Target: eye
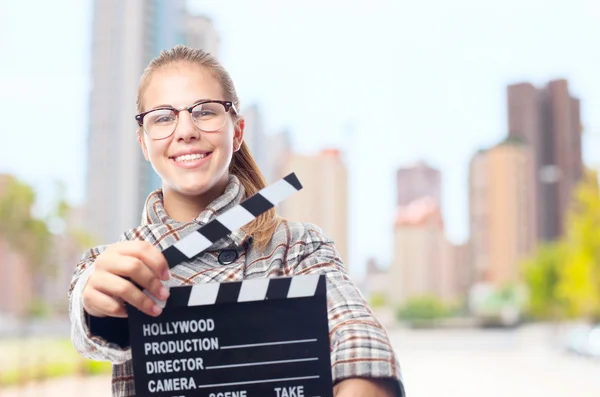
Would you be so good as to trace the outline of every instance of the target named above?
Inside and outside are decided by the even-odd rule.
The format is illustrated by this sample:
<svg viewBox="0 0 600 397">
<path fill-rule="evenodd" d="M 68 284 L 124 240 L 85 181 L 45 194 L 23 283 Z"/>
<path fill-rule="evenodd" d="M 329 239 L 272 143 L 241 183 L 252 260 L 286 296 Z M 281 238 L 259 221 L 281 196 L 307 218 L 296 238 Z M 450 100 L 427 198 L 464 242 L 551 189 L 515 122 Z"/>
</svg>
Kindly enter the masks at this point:
<svg viewBox="0 0 600 397">
<path fill-rule="evenodd" d="M 196 119 L 208 119 L 219 115 L 219 107 L 223 108 L 220 104 L 210 103 L 204 103 L 206 104 L 201 104 L 197 106 L 192 109 L 192 117 Z"/>
<path fill-rule="evenodd" d="M 176 119 L 174 112 L 169 110 L 164 109 L 160 109 L 149 113 L 146 117 L 149 123 L 154 124 L 168 124 L 173 123 Z"/>
</svg>

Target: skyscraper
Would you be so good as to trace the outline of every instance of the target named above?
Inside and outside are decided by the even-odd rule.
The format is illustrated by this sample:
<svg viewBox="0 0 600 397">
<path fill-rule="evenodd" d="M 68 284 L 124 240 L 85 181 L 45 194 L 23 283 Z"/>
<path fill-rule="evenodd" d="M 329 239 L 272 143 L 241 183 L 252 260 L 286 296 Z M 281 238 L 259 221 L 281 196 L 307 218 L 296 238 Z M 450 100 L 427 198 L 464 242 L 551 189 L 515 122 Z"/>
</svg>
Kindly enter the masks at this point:
<svg viewBox="0 0 600 397">
<path fill-rule="evenodd" d="M 86 228 L 102 243 L 114 242 L 126 230 L 139 224 L 144 203 L 148 193 L 160 186 L 160 181 L 142 155 L 136 136 L 137 125 L 133 117 L 136 113 L 136 92 L 139 79 L 147 63 L 162 50 L 180 43 L 185 45 L 188 38 L 195 36 L 188 31 L 196 26 L 186 13 L 184 0 L 139 0 L 135 1 L 103 0 L 94 2 L 94 11 L 92 54 L 92 71 L 93 87 L 90 98 L 90 120 L 88 140 L 88 156 L 86 202 Z"/>
<path fill-rule="evenodd" d="M 397 206 L 405 206 L 418 199 L 425 197 L 431 197 L 441 203 L 441 175 L 439 171 L 429 166 L 425 162 L 421 161 L 409 167 L 401 168 L 397 171 Z"/>
<path fill-rule="evenodd" d="M 248 146 L 253 157 L 262 171 L 266 174 L 266 140 L 263 116 L 259 107 L 255 102 L 249 106 L 243 107 L 240 111 L 245 121 L 244 140 Z"/>
<path fill-rule="evenodd" d="M 285 164 L 293 149 L 290 135 L 288 130 L 283 130 L 277 133 L 264 136 L 264 145 L 268 145 L 268 149 L 262 152 L 264 166 L 261 168 L 268 183 L 272 183 L 285 176 Z"/>
<path fill-rule="evenodd" d="M 522 171 L 530 168 L 534 157 L 531 148 L 516 138 L 510 138 L 489 149 L 478 152 L 471 161 L 469 179 L 470 207 L 469 211 L 471 235 L 470 246 L 474 277 L 474 281 L 482 281 L 500 286 L 519 280 L 519 268 L 521 260 L 531 253 L 536 244 L 532 192 L 534 185 L 530 174 Z"/>
<path fill-rule="evenodd" d="M 424 296 L 436 296 L 442 298 L 448 298 L 443 293 L 449 277 L 448 261 L 449 245 L 444 234 L 444 225 L 439 203 L 436 199 L 427 196 L 413 201 L 407 206 L 399 207 L 394 226 L 394 259 L 389 271 L 390 285 L 389 297 L 392 304 L 402 304 L 412 298 Z"/>
<path fill-rule="evenodd" d="M 527 82 L 508 86 L 507 95 L 509 136 L 520 138 L 532 147 L 534 159 L 528 171 L 532 178 L 535 187 L 532 193 L 535 205 L 537 238 L 542 241 L 550 241 L 561 237 L 564 231 L 564 223 L 574 189 L 581 177 L 583 168 L 581 141 L 580 101 L 570 94 L 567 80 L 553 80 L 540 90 Z"/>
<path fill-rule="evenodd" d="M 328 149 L 314 155 L 307 155 L 293 154 L 289 155 L 283 166 L 283 175 L 294 171 L 305 188 L 299 193 L 282 203 L 279 210 L 281 215 L 292 221 L 296 221 L 313 223 L 322 228 L 327 235 L 333 239 L 343 261 L 347 266 L 349 262 L 348 253 L 348 178 L 346 166 L 342 161 L 341 154 L 337 149 Z"/>
<path fill-rule="evenodd" d="M 203 50 L 218 58 L 220 57 L 220 40 L 219 35 L 213 22 L 211 19 L 201 15 L 187 15 L 185 24 L 184 39 L 189 46 Z"/>
</svg>

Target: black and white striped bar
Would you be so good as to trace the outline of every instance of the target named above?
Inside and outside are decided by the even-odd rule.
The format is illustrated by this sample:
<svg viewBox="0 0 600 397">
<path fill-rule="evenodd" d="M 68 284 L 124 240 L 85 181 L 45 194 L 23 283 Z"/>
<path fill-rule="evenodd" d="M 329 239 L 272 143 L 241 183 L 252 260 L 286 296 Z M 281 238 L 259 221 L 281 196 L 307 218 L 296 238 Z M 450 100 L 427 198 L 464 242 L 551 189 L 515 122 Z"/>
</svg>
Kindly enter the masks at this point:
<svg viewBox="0 0 600 397">
<path fill-rule="evenodd" d="M 241 281 L 220 283 L 214 282 L 172 288 L 170 296 L 166 302 L 166 309 L 220 304 L 224 303 L 247 302 L 280 299 L 288 299 L 319 296 L 323 296 L 327 293 L 325 275 L 311 274 L 288 277 L 274 278 L 249 279 Z"/>
<path fill-rule="evenodd" d="M 266 187 L 228 211 L 222 214 L 166 249 L 162 252 L 171 268 L 183 262 L 190 260 L 208 248 L 217 241 L 254 220 L 257 217 L 302 189 L 302 185 L 293 172 L 278 181 Z"/>
</svg>

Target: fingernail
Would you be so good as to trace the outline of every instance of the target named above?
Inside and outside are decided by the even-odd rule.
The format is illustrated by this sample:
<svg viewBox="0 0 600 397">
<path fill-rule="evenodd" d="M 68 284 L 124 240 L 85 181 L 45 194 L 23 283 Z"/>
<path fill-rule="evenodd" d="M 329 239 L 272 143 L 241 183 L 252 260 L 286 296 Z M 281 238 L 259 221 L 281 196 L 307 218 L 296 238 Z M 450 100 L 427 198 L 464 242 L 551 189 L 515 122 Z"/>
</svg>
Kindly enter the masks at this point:
<svg viewBox="0 0 600 397">
<path fill-rule="evenodd" d="M 170 294 L 168 290 L 163 286 L 162 286 L 159 291 L 160 298 L 163 299 L 163 300 L 168 298 Z"/>
<path fill-rule="evenodd" d="M 162 311 L 162 310 L 159 306 L 155 305 L 154 305 L 152 309 L 153 314 L 158 315 L 160 315 Z"/>
<path fill-rule="evenodd" d="M 163 279 L 166 281 L 170 279 L 170 271 L 168 268 L 163 274 Z"/>
</svg>

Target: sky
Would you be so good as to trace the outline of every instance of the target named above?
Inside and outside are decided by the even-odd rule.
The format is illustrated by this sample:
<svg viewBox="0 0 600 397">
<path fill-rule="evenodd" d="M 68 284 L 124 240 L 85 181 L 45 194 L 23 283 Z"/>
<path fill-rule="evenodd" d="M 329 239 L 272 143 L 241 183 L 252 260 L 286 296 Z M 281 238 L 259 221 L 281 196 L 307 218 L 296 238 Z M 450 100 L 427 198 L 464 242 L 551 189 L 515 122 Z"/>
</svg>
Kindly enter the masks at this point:
<svg viewBox="0 0 600 397">
<path fill-rule="evenodd" d="M 350 264 L 359 274 L 366 259 L 372 255 L 385 266 L 392 258 L 392 248 L 396 169 L 422 159 L 443 172 L 443 210 L 449 239 L 458 244 L 468 239 L 468 162 L 476 150 L 495 144 L 506 135 L 506 85 L 524 80 L 540 86 L 555 78 L 568 78 L 572 94 L 582 99 L 582 118 L 585 130 L 583 144 L 586 163 L 600 167 L 600 53 L 596 43 L 600 33 L 600 2 L 593 0 L 505 0 L 501 2 L 476 0 L 384 1 L 313 1 L 283 2 L 272 0 L 189 0 L 189 9 L 213 18 L 221 39 L 221 60 L 234 79 L 243 104 L 258 103 L 263 113 L 269 134 L 289 129 L 296 151 L 311 153 L 326 147 L 342 148 L 349 171 L 350 193 Z M 67 184 L 69 197 L 76 204 L 84 199 L 88 95 L 90 91 L 91 0 L 19 1 L 0 0 L 0 109 L 4 122 L 0 131 L 0 171 L 13 173 L 34 185 L 46 201 L 52 194 L 52 182 L 59 179 Z"/>
</svg>

